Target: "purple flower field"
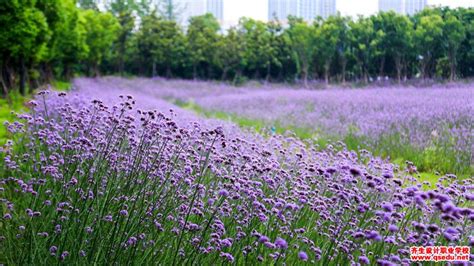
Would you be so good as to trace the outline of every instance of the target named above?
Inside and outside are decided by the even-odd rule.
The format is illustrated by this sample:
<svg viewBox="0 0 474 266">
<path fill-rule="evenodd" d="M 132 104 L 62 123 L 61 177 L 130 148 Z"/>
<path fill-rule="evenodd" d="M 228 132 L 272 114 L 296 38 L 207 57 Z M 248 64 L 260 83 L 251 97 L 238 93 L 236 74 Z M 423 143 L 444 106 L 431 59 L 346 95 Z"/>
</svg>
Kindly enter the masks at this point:
<svg viewBox="0 0 474 266">
<path fill-rule="evenodd" d="M 95 91 L 120 88 L 125 91 L 135 91 L 170 101 L 175 100 L 194 103 L 204 110 L 212 112 L 221 112 L 263 122 L 269 127 L 277 127 L 302 132 L 304 136 L 317 140 L 324 139 L 338 140 L 347 139 L 346 143 L 352 150 L 365 148 L 394 159 L 404 159 L 412 161 L 422 170 L 467 175 L 474 175 L 474 86 L 468 83 L 436 85 L 426 88 L 397 88 L 341 89 L 319 90 L 287 89 L 281 85 L 259 85 L 238 88 L 217 83 L 190 81 L 169 81 L 165 80 L 104 78 L 99 80 L 87 79 L 76 79 L 76 86 Z"/>
<path fill-rule="evenodd" d="M 329 136 L 342 139 L 350 135 L 359 140 L 352 148 L 356 148 L 360 145 L 375 150 L 383 150 L 381 152 L 394 158 L 415 157 L 402 150 L 397 153 L 400 147 L 409 147 L 414 150 L 408 152 L 425 154 L 424 158 L 435 160 L 424 170 L 434 170 L 459 173 L 472 173 L 474 158 L 474 86 L 449 89 L 438 87 L 424 89 L 406 88 L 313 91 L 305 90 L 262 90 L 226 95 L 201 97 L 196 99 L 197 104 L 207 110 L 225 112 L 249 118 L 262 120 L 279 126 L 302 128 L 313 133 L 314 138 Z M 435 158 L 442 153 L 444 158 Z M 449 165 L 444 166 L 443 161 Z M 429 164 L 420 160 L 423 164 Z"/>
<path fill-rule="evenodd" d="M 210 108 L 246 115 L 252 110 L 257 119 L 279 120 L 287 107 L 294 119 L 309 124 L 346 114 L 350 123 L 366 123 L 359 130 L 367 134 L 377 134 L 386 130 L 381 124 L 392 121 L 401 127 L 423 125 L 420 131 L 429 131 L 428 125 L 444 127 L 435 119 L 442 117 L 460 129 L 469 131 L 472 108 L 467 89 L 454 89 L 447 92 L 426 90 L 427 95 L 408 89 L 400 99 L 395 99 L 395 91 L 357 91 L 368 98 L 357 98 L 354 90 L 343 97 L 341 91 L 323 101 L 318 96 L 334 92 L 289 91 L 278 88 L 233 88 L 227 91 L 222 85 L 177 81 L 173 82 L 117 79 L 101 80 L 78 79 L 71 93 L 40 92 L 31 103 L 32 113 L 20 115 L 21 121 L 7 124 L 11 139 L 0 152 L 0 207 L 0 262 L 9 264 L 118 264 L 209 265 L 213 264 L 352 265 L 376 264 L 383 265 L 409 265 L 410 246 L 474 246 L 474 181 L 450 175 L 442 176 L 434 188 L 417 181 L 413 164 L 404 168 L 373 155 L 368 150 L 351 151 L 341 142 L 320 150 L 297 138 L 278 134 L 264 137 L 241 128 L 230 122 L 203 118 L 165 101 L 170 99 L 193 100 Z M 320 124 L 339 133 L 346 121 Z M 387 121 L 386 114 L 390 111 L 402 113 Z M 404 122 L 403 117 L 416 110 L 412 121 Z M 415 97 L 428 101 L 417 105 Z M 432 110 L 439 103 L 446 109 Z M 304 105 L 290 104 L 291 98 Z M 395 105 L 406 101 L 405 108 Z M 423 146 L 425 139 L 415 139 Z M 299 116 L 297 110 L 308 111 Z M 328 107 L 336 101 L 338 107 Z M 366 112 L 369 118 L 359 117 Z"/>
<path fill-rule="evenodd" d="M 467 142 L 473 129 L 474 119 L 474 88 L 452 89 L 448 90 L 440 88 L 421 89 L 397 88 L 393 89 L 326 90 L 321 91 L 299 90 L 279 90 L 275 91 L 261 90 L 228 95 L 200 97 L 196 100 L 198 104 L 208 109 L 233 113 L 257 119 L 319 129 L 326 132 L 343 136 L 353 127 L 356 133 L 375 139 L 382 135 L 398 132 L 410 139 L 412 143 L 418 146 L 427 146 L 434 136 L 445 137 L 444 131 L 456 139 L 459 148 L 474 144 Z"/>
</svg>

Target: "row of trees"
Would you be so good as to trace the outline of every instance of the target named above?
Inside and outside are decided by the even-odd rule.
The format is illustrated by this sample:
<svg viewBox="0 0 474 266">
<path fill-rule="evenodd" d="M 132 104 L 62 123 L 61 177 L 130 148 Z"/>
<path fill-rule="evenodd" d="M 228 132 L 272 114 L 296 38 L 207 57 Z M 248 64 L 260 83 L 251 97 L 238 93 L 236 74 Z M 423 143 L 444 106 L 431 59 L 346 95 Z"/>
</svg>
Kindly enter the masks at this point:
<svg viewBox="0 0 474 266">
<path fill-rule="evenodd" d="M 191 18 L 185 30 L 176 22 L 177 10 L 172 1 L 164 1 L 160 8 L 155 9 L 145 0 L 117 0 L 108 5 L 106 12 L 100 12 L 92 0 L 30 0 L 11 0 L 0 2 L 0 84 L 4 93 L 18 87 L 23 94 L 27 87 L 36 87 L 55 78 L 70 79 L 75 73 L 91 76 L 106 74 L 134 75 L 227 80 L 260 79 L 276 81 L 300 81 L 306 84 L 310 79 L 320 79 L 326 82 L 368 81 L 372 78 L 388 76 L 400 81 L 411 78 L 445 78 L 470 77 L 474 75 L 474 9 L 457 9 L 441 8 L 427 9 L 413 16 L 409 17 L 390 12 L 354 19 L 338 15 L 308 23 L 296 17 L 289 17 L 287 26 L 275 21 L 266 23 L 243 17 L 238 25 L 224 32 L 214 17 L 208 14 Z"/>
</svg>

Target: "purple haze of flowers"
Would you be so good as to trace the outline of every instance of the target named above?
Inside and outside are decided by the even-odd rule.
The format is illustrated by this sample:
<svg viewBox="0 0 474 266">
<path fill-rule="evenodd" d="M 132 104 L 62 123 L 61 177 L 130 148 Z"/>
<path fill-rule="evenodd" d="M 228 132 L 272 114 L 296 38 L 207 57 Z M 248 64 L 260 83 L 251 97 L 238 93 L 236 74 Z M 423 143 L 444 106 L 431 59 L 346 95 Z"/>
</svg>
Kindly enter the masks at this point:
<svg viewBox="0 0 474 266">
<path fill-rule="evenodd" d="M 310 129 L 316 139 L 327 135 L 339 139 L 345 136 L 354 135 L 363 139 L 363 144 L 373 148 L 385 140 L 403 145 L 408 144 L 417 149 L 427 149 L 431 152 L 448 152 L 453 157 L 451 164 L 467 169 L 474 158 L 474 96 L 472 84 L 457 84 L 448 88 L 437 86 L 429 88 L 371 88 L 360 90 L 341 89 L 321 90 L 291 89 L 273 85 L 236 88 L 224 84 L 193 81 L 169 81 L 157 79 L 134 79 L 105 78 L 101 79 L 77 79 L 74 84 L 92 95 L 120 92 L 127 93 L 131 91 L 149 96 L 150 99 L 142 100 L 143 105 L 149 106 L 153 97 L 161 99 L 196 102 L 204 110 L 224 112 L 252 119 L 262 120 L 270 124 Z M 392 173 L 386 173 L 383 178 L 390 178 Z"/>
</svg>

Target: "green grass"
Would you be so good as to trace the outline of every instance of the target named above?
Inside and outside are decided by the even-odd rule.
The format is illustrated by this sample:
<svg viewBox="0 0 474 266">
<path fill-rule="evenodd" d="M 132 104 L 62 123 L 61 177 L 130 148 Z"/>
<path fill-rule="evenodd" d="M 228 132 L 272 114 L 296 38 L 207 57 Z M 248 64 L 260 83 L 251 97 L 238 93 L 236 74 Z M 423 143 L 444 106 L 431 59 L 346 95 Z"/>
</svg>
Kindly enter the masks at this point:
<svg viewBox="0 0 474 266">
<path fill-rule="evenodd" d="M 15 120 L 16 116 L 12 112 L 20 113 L 21 112 L 25 112 L 27 109 L 24 104 L 27 98 L 21 95 L 17 91 L 13 91 L 4 99 L 0 97 L 0 145 L 4 145 L 8 137 L 8 133 L 6 128 L 3 124 L 7 121 L 11 122 Z"/>
<path fill-rule="evenodd" d="M 341 137 L 325 134 L 321 131 L 310 128 L 281 125 L 278 121 L 271 124 L 263 120 L 251 119 L 233 114 L 217 111 L 210 111 L 192 102 L 186 102 L 175 100 L 174 103 L 182 108 L 193 111 L 205 117 L 230 121 L 243 128 L 249 128 L 262 135 L 268 135 L 273 133 L 280 134 L 285 134 L 290 131 L 297 137 L 303 140 L 310 140 L 312 144 L 316 145 L 321 149 L 325 148 L 328 144 L 332 144 L 341 139 L 346 145 L 348 149 L 356 151 L 363 149 L 369 150 L 376 155 L 384 158 L 388 158 L 393 162 L 403 167 L 406 161 L 412 162 L 417 166 L 420 173 L 420 181 L 429 181 L 433 186 L 437 181 L 439 177 L 433 173 L 440 173 L 442 174 L 453 173 L 457 175 L 461 178 L 465 178 L 474 175 L 474 166 L 469 164 L 469 154 L 463 155 L 466 157 L 460 162 L 457 158 L 460 156 L 446 144 L 436 144 L 424 149 L 414 147 L 409 143 L 403 140 L 399 134 L 394 134 L 381 137 L 375 144 L 365 137 L 356 134 L 357 128 L 352 128 L 347 135 Z"/>
<path fill-rule="evenodd" d="M 474 175 L 474 168 L 470 160 L 470 155 L 468 152 L 462 153 L 453 149 L 454 144 L 446 143 L 433 143 L 428 147 L 423 148 L 415 147 L 405 140 L 399 134 L 395 133 L 394 134 L 382 136 L 375 143 L 365 137 L 353 134 L 349 134 L 343 139 L 349 149 L 354 150 L 366 149 L 383 158 L 389 158 L 392 162 L 396 162 L 400 165 L 404 165 L 406 160 L 415 164 L 420 172 L 425 172 L 447 174 L 455 174 L 461 177 L 466 177 Z"/>
<path fill-rule="evenodd" d="M 55 80 L 57 81 L 53 81 L 51 85 L 52 85 L 53 89 L 59 91 L 69 91 L 71 87 L 71 83 L 70 82 Z"/>
</svg>

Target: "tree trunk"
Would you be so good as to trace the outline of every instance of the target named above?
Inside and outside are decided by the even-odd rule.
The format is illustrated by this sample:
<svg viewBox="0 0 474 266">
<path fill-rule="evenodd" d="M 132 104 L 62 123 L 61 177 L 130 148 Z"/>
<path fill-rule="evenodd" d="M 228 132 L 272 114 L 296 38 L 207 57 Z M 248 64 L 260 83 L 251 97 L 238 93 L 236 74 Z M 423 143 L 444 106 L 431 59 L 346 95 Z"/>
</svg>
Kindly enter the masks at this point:
<svg viewBox="0 0 474 266">
<path fill-rule="evenodd" d="M 379 71 L 379 76 L 382 77 L 384 76 L 384 69 L 386 57 L 384 55 L 381 60 Z"/>
<path fill-rule="evenodd" d="M 401 84 L 401 75 L 402 67 L 401 60 L 400 56 L 395 56 L 395 63 L 397 72 L 397 76 L 398 84 Z"/>
<path fill-rule="evenodd" d="M 193 79 L 196 80 L 197 78 L 197 66 L 195 63 L 193 66 Z"/>
<path fill-rule="evenodd" d="M 3 93 L 5 97 L 11 105 L 10 98 L 6 96 L 8 96 L 8 88 L 5 83 L 3 76 L 4 78 L 3 66 L 0 65 L 0 84 L 2 87 Z"/>
<path fill-rule="evenodd" d="M 364 82 L 366 85 L 368 82 L 368 72 L 366 67 L 364 66 L 366 65 L 362 65 L 361 68 L 362 73 Z"/>
<path fill-rule="evenodd" d="M 431 58 L 429 54 L 428 54 L 421 60 L 422 68 L 422 78 L 425 79 L 428 77 L 429 77 L 428 70 L 429 65 Z"/>
<path fill-rule="evenodd" d="M 342 72 L 342 84 L 345 85 L 346 83 L 346 72 L 347 60 L 345 59 L 343 59 L 341 64 Z"/>
<path fill-rule="evenodd" d="M 69 65 L 67 64 L 65 64 L 63 68 L 63 76 L 67 81 L 69 78 Z M 91 73 L 90 75 L 92 76 L 93 74 Z"/>
<path fill-rule="evenodd" d="M 152 77 L 153 79 L 156 75 L 156 63 L 157 62 L 153 61 L 152 68 Z"/>
<path fill-rule="evenodd" d="M 120 57 L 119 60 L 119 70 L 120 76 L 123 76 L 124 69 L 124 65 L 122 56 L 118 56 Z"/>
<path fill-rule="evenodd" d="M 456 57 L 455 52 L 451 52 L 449 58 L 450 56 L 450 81 L 454 81 L 456 74 Z"/>
<path fill-rule="evenodd" d="M 257 80 L 261 77 L 260 76 L 259 68 L 257 67 L 254 74 L 254 79 Z"/>
<path fill-rule="evenodd" d="M 450 69 L 450 80 L 451 82 L 454 81 L 455 77 L 455 68 L 454 63 L 452 63 Z"/>
<path fill-rule="evenodd" d="M 99 67 L 97 63 L 94 65 L 94 77 L 99 77 L 100 75 Z M 69 73 L 69 78 L 71 75 L 71 73 Z"/>
<path fill-rule="evenodd" d="M 422 79 L 425 79 L 425 73 L 426 69 L 425 71 L 426 66 L 424 58 L 422 61 L 421 59 L 420 70 L 421 73 L 420 74 Z"/>
<path fill-rule="evenodd" d="M 224 80 L 222 81 L 226 80 L 228 71 L 228 67 L 224 67 L 223 70 L 222 77 L 221 75 L 221 80 Z"/>
<path fill-rule="evenodd" d="M 20 60 L 20 82 L 19 86 L 21 95 L 25 95 L 26 91 L 26 69 L 23 57 Z"/>
<path fill-rule="evenodd" d="M 119 53 L 119 70 L 120 76 L 123 76 L 124 72 L 124 61 L 125 45 L 125 41 L 127 40 L 123 40 L 120 44 Z"/>
<path fill-rule="evenodd" d="M 266 83 L 267 81 L 268 83 L 270 79 L 271 69 L 271 64 L 268 64 L 267 67 Z"/>
<path fill-rule="evenodd" d="M 405 82 L 407 81 L 409 73 L 408 72 L 408 65 L 406 61 L 406 58 L 403 57 L 402 59 L 402 63 L 400 64 L 402 64 L 403 80 Z"/>
<path fill-rule="evenodd" d="M 213 72 L 212 65 L 210 64 L 208 64 L 207 69 L 207 79 L 212 79 L 213 77 Z"/>
<path fill-rule="evenodd" d="M 304 66 L 306 67 L 303 67 L 302 73 L 303 77 L 302 76 L 303 80 L 303 83 L 305 88 L 309 87 L 308 86 L 308 67 Z"/>
<path fill-rule="evenodd" d="M 168 64 L 166 70 L 166 76 L 167 78 L 171 78 L 172 77 L 172 73 L 171 68 Z"/>
<path fill-rule="evenodd" d="M 6 80 L 3 81 L 6 83 L 7 88 L 9 88 L 11 89 L 15 87 L 16 83 L 15 71 L 10 68 L 8 63 L 6 63 L 5 66 L 5 74 Z"/>
<path fill-rule="evenodd" d="M 325 66 L 324 64 L 324 68 L 325 82 L 327 86 L 329 83 L 329 75 L 330 63 L 326 62 Z"/>
<path fill-rule="evenodd" d="M 49 64 L 47 64 L 46 67 L 46 71 L 48 80 L 51 81 L 54 79 L 53 67 Z"/>
</svg>

